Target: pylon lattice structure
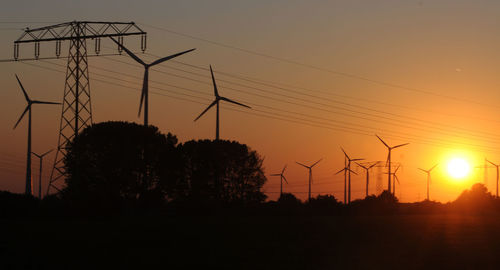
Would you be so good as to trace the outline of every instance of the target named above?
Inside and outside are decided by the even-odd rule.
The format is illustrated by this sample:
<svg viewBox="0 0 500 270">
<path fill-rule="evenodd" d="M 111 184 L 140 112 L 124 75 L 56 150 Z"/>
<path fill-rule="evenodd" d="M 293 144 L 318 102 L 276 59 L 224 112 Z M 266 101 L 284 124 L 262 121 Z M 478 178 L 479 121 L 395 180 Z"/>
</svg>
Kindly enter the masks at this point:
<svg viewBox="0 0 500 270">
<path fill-rule="evenodd" d="M 76 139 L 80 131 L 92 124 L 92 111 L 90 89 L 90 83 L 87 54 L 87 39 L 93 39 L 95 43 L 95 52 L 98 56 L 100 50 L 101 38 L 114 37 L 123 45 L 123 36 L 141 35 L 141 48 L 144 52 L 146 48 L 146 33 L 132 22 L 104 22 L 75 21 L 33 29 L 27 28 L 20 38 L 14 42 L 14 58 L 19 61 L 19 44 L 24 43 L 35 43 L 35 59 L 39 58 L 41 42 L 56 41 L 56 56 L 60 57 L 61 47 L 61 42 L 66 40 L 70 41 L 66 73 L 58 142 L 56 155 L 47 190 L 48 195 L 52 187 L 59 191 L 66 173 L 64 166 L 64 160 L 67 154 L 66 147 L 68 143 Z M 121 53 L 120 46 L 117 50 Z"/>
</svg>

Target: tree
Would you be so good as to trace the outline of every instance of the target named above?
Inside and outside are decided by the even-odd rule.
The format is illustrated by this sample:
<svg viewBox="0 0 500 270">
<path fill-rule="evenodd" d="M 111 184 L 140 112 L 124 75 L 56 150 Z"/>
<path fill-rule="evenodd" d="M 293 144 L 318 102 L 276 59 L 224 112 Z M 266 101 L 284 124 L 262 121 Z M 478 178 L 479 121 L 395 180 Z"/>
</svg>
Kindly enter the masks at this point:
<svg viewBox="0 0 500 270">
<path fill-rule="evenodd" d="M 493 211 L 497 211 L 498 208 L 495 197 L 487 190 L 486 186 L 480 183 L 477 183 L 472 186 L 470 190 L 464 190 L 462 193 L 452 204 L 454 206 L 460 211 L 483 213 Z"/>
<path fill-rule="evenodd" d="M 234 141 L 218 140 L 214 141 L 206 140 L 200 140 L 198 141 L 189 141 L 179 146 L 183 159 L 184 166 L 183 175 L 183 181 L 187 189 L 186 196 L 195 201 L 208 201 L 213 200 L 223 202 L 262 202 L 267 197 L 260 191 L 266 180 L 262 166 L 263 160 L 256 151 L 251 150 L 245 145 Z"/>
<path fill-rule="evenodd" d="M 95 205 L 116 207 L 125 202 L 133 202 L 138 201 L 146 203 L 150 201 L 157 202 L 163 200 L 169 188 L 176 185 L 168 182 L 175 181 L 175 165 L 166 161 L 176 160 L 176 149 L 177 139 L 173 134 L 163 135 L 155 126 L 146 126 L 124 122 L 105 122 L 90 126 L 83 130 L 73 142 L 69 144 L 65 161 L 67 175 L 66 186 L 62 192 L 65 198 L 75 201 L 91 202 Z"/>
</svg>

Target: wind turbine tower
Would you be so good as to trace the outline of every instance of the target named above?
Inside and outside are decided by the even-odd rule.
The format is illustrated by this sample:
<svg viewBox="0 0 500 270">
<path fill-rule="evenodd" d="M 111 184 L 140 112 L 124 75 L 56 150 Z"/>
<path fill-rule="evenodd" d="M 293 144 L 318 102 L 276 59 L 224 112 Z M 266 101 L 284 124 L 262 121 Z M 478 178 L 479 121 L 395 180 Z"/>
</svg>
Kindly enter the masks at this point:
<svg viewBox="0 0 500 270">
<path fill-rule="evenodd" d="M 427 175 L 427 199 L 429 202 L 429 189 L 431 178 L 431 171 L 439 164 L 435 164 L 433 167 L 427 170 L 421 169 L 423 168 L 417 168 L 420 170 L 426 173 Z"/>
<path fill-rule="evenodd" d="M 42 199 L 42 194 L 41 190 L 42 184 L 42 174 L 43 162 L 43 158 L 48 154 L 54 150 L 52 149 L 40 155 L 33 152 L 31 153 L 34 155 L 39 158 L 39 176 L 38 195 L 39 199 Z"/>
<path fill-rule="evenodd" d="M 375 136 L 387 147 L 388 151 L 388 155 L 386 164 L 388 167 L 388 187 L 387 189 L 390 193 L 391 189 L 391 152 L 392 150 L 409 144 L 410 143 L 406 143 L 398 145 L 391 147 L 377 135 Z"/>
<path fill-rule="evenodd" d="M 359 161 L 364 159 L 351 159 L 344 150 L 345 149 L 341 148 L 345 156 L 347 163 L 348 172 L 347 170 L 348 178 L 348 203 L 352 202 L 351 201 L 351 166 L 351 162 L 354 161 Z"/>
<path fill-rule="evenodd" d="M 368 166 L 364 165 L 361 164 L 356 162 L 356 164 L 365 170 L 366 174 L 366 197 L 368 197 L 369 191 L 369 173 L 370 169 L 377 165 L 379 163 L 378 161 L 374 163 L 373 164 Z"/>
<path fill-rule="evenodd" d="M 500 164 L 496 164 L 488 160 L 486 161 L 488 162 L 494 166 L 495 166 L 496 170 L 496 196 L 498 199 L 498 192 L 499 176 L 499 168 Z"/>
<path fill-rule="evenodd" d="M 281 172 L 282 173 L 275 174 L 271 174 L 271 176 L 280 176 L 280 196 L 281 198 L 283 191 L 282 193 L 283 181 L 284 181 L 288 184 L 286 177 L 284 176 L 284 172 L 286 169 L 287 165 L 285 165 Z"/>
<path fill-rule="evenodd" d="M 309 166 L 305 165 L 301 163 L 297 162 L 296 163 L 308 169 L 309 173 L 308 181 L 309 185 L 308 196 L 308 201 L 312 200 L 311 199 L 311 192 L 312 174 L 312 168 L 319 163 L 322 159 L 321 159 Z"/>
<path fill-rule="evenodd" d="M 27 158 L 26 177 L 25 190 L 25 194 L 32 195 L 31 167 L 31 156 L 32 150 L 31 152 L 32 142 L 32 104 L 56 104 L 60 105 L 61 103 L 50 102 L 34 100 L 30 99 L 21 82 L 17 75 L 15 75 L 21 89 L 27 102 L 27 105 L 24 111 L 15 125 L 14 128 L 15 129 L 23 118 L 27 111 L 28 113 L 28 135 Z"/>
<path fill-rule="evenodd" d="M 232 103 L 243 107 L 250 108 L 252 108 L 251 107 L 219 95 L 216 83 L 211 65 L 210 68 L 211 76 L 212 80 L 214 89 L 215 100 L 193 121 L 196 121 L 203 115 L 212 107 L 216 104 L 216 135 L 215 140 L 218 141 L 219 139 L 219 104 L 221 100 L 224 101 Z"/>
<path fill-rule="evenodd" d="M 340 170 L 336 173 L 336 175 L 342 172 L 344 172 L 344 204 L 348 203 L 347 202 L 347 172 L 351 172 L 355 174 L 357 174 L 357 173 L 349 169 L 347 165 L 347 158 L 345 158 L 345 161 L 344 168 Z"/>
</svg>

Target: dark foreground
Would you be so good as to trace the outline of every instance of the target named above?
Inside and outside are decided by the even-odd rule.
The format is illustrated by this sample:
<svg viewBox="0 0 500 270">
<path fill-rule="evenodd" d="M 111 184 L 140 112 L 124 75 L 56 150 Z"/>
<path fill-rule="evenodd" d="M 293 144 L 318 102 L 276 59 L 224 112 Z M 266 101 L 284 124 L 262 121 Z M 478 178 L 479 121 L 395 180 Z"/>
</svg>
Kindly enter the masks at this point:
<svg viewBox="0 0 500 270">
<path fill-rule="evenodd" d="M 433 215 L 409 215 L 404 216 L 346 217 L 317 216 L 245 217 L 167 217 L 127 218 L 108 220 L 0 220 L 0 269 L 93 269 L 97 268 L 116 269 L 143 269 L 147 268 L 184 269 L 190 267 L 228 269 L 414 269 L 432 268 L 461 269 L 497 268 L 500 261 L 500 217 L 485 216 Z"/>
</svg>

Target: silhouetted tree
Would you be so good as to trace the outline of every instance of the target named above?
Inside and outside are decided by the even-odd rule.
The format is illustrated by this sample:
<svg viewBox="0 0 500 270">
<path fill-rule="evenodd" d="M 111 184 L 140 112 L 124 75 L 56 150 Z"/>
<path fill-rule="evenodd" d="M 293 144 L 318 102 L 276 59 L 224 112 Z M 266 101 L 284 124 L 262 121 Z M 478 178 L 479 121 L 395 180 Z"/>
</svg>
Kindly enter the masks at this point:
<svg viewBox="0 0 500 270">
<path fill-rule="evenodd" d="M 301 202 L 296 196 L 291 193 L 287 193 L 286 192 L 282 193 L 277 202 L 281 205 L 286 207 L 287 206 L 296 206 L 301 204 Z"/>
<path fill-rule="evenodd" d="M 184 165 L 183 180 L 188 188 L 186 194 L 190 200 L 198 201 L 217 201 L 229 203 L 240 202 L 246 203 L 253 202 L 263 202 L 267 196 L 260 190 L 266 181 L 262 166 L 263 161 L 257 152 L 250 149 L 245 145 L 234 141 L 219 140 L 214 141 L 206 140 L 200 140 L 198 141 L 189 141 L 179 146 L 180 152 L 182 153 Z"/>
<path fill-rule="evenodd" d="M 480 183 L 477 183 L 472 186 L 470 190 L 464 190 L 461 194 L 452 204 L 453 207 L 458 208 L 455 210 L 466 212 L 484 213 L 498 210 L 498 208 L 495 197 L 490 193 L 484 185 Z"/>
<path fill-rule="evenodd" d="M 102 207 L 119 207 L 122 203 L 129 202 L 133 203 L 138 202 L 148 204 L 161 202 L 165 197 L 167 191 L 176 188 L 176 178 L 175 167 L 179 165 L 172 161 L 176 159 L 176 150 L 177 138 L 170 133 L 166 136 L 160 133 L 156 127 L 139 125 L 134 123 L 120 122 L 105 122 L 90 126 L 83 130 L 75 141 L 68 145 L 67 154 L 65 161 L 67 175 L 65 188 L 62 193 L 66 199 L 88 203 Z"/>
</svg>

